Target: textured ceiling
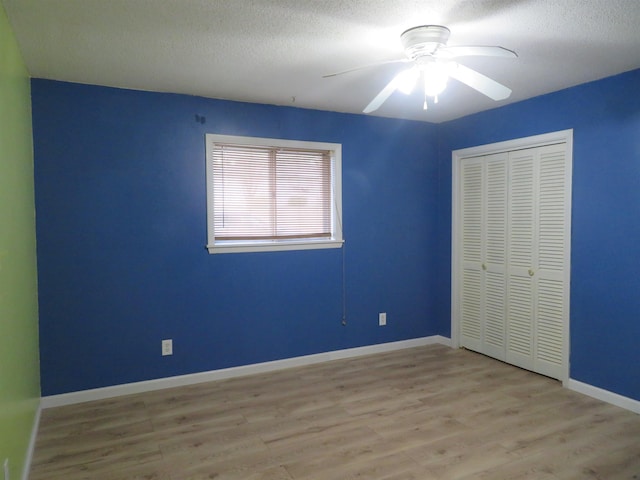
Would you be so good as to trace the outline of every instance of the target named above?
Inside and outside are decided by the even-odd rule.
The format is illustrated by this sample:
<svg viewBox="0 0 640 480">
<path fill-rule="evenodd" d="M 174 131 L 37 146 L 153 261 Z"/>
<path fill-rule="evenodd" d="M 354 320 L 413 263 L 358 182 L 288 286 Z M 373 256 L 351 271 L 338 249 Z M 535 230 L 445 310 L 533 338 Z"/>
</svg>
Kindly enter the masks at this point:
<svg viewBox="0 0 640 480">
<path fill-rule="evenodd" d="M 467 57 L 459 61 L 513 89 L 510 99 L 495 102 L 453 79 L 437 104 L 424 111 L 419 93 L 408 96 L 396 92 L 374 115 L 440 122 L 634 69 L 640 68 L 640 0 L 2 0 L 30 73 L 34 77 L 145 90 L 181 93 L 207 97 L 344 112 L 359 113 L 401 67 L 397 64 L 383 65 L 325 79 L 322 75 L 362 65 L 403 58 L 399 35 L 409 27 L 426 24 L 443 24 L 451 29 L 450 45 L 500 45 L 518 52 L 518 59 Z"/>
</svg>

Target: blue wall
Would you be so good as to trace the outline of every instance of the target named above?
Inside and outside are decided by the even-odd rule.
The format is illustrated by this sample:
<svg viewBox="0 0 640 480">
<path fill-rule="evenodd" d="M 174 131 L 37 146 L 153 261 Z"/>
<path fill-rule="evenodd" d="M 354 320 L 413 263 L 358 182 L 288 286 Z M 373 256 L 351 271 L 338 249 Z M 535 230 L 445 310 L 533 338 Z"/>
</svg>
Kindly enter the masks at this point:
<svg viewBox="0 0 640 480">
<path fill-rule="evenodd" d="M 424 123 L 214 100 L 177 95 L 124 90 L 33 79 L 32 83 L 39 284 L 42 385 L 43 396 L 61 393 L 431 335 L 440 333 L 435 317 L 437 248 L 437 127 Z M 205 133 L 209 132 L 343 143 L 343 206 L 345 249 L 213 255 L 206 252 Z M 341 326 L 343 305 L 342 269 L 345 254 L 347 326 Z M 174 356 L 161 358 L 160 342 L 166 337 L 174 340 Z M 388 326 L 377 327 L 377 312 L 388 312 Z M 196 115 L 206 118 L 204 125 L 196 121 Z"/>
<path fill-rule="evenodd" d="M 571 378 L 640 400 L 640 255 L 640 70 L 627 73 L 439 125 L 377 118 L 37 80 L 32 81 L 40 311 L 42 391 L 46 395 L 228 367 L 383 342 L 450 333 L 451 150 L 566 129 L 574 129 L 571 316 Z M 204 134 L 209 132 L 343 143 L 343 207 L 346 249 L 252 254 L 209 255 L 206 250 Z M 342 257 L 345 253 L 347 326 L 342 327 Z M 160 357 L 160 339 L 174 338 L 175 355 Z M 389 326 L 377 327 L 378 311 L 389 313 Z M 195 115 L 206 117 L 206 124 L 197 123 Z"/>
<path fill-rule="evenodd" d="M 640 258 L 640 69 L 631 72 L 467 117 L 440 125 L 439 138 L 439 198 L 438 241 L 440 282 L 436 317 L 440 319 L 440 331 L 447 336 L 450 332 L 451 178 L 451 154 L 452 150 L 566 129 L 574 128 L 572 223 L 570 341 L 570 374 L 573 379 L 640 400 Z"/>
</svg>

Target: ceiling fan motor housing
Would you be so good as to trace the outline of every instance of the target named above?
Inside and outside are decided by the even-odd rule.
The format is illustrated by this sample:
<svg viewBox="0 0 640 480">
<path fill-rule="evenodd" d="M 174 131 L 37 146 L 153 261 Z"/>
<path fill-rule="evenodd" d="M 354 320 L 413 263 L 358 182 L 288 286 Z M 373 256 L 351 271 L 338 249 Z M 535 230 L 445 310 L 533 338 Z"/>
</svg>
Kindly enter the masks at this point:
<svg viewBox="0 0 640 480">
<path fill-rule="evenodd" d="M 444 26 L 434 25 L 424 25 L 411 28 L 403 32 L 400 37 L 406 54 L 410 59 L 414 60 L 422 56 L 428 56 L 432 55 L 443 45 L 447 42 L 450 35 L 450 30 Z"/>
</svg>

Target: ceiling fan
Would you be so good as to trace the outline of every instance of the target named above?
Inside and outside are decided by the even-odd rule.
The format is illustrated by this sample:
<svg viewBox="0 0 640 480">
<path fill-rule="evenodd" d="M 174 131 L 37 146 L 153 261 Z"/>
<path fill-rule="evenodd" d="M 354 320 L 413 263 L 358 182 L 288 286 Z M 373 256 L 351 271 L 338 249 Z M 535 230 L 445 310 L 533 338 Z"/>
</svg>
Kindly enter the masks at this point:
<svg viewBox="0 0 640 480">
<path fill-rule="evenodd" d="M 424 88 L 424 101 L 423 108 L 427 110 L 427 98 L 432 97 L 437 104 L 438 96 L 445 90 L 449 78 L 453 78 L 463 83 L 496 101 L 508 98 L 511 93 L 511 89 L 480 73 L 453 60 L 455 58 L 469 56 L 483 56 L 513 58 L 518 57 L 515 52 L 499 46 L 446 46 L 451 31 L 446 27 L 438 25 L 424 25 L 411 28 L 403 32 L 400 37 L 407 59 L 395 60 L 386 63 L 410 62 L 413 64 L 396 75 L 365 108 L 362 112 L 367 113 L 375 111 L 397 90 L 406 94 L 410 94 L 420 79 Z M 330 77 L 373 66 L 370 65 L 324 76 Z"/>
</svg>

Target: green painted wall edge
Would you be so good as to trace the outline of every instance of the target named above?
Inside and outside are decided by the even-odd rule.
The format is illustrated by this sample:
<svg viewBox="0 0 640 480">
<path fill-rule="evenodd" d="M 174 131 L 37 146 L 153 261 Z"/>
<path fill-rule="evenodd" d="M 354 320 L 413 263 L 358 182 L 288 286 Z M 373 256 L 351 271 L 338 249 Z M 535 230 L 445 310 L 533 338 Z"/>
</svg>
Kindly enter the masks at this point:
<svg viewBox="0 0 640 480">
<path fill-rule="evenodd" d="M 7 459 L 11 479 L 26 478 L 25 472 L 32 445 L 32 433 L 37 425 L 40 397 L 39 374 L 36 248 L 30 79 L 4 9 L 0 3 L 0 473 Z"/>
</svg>

